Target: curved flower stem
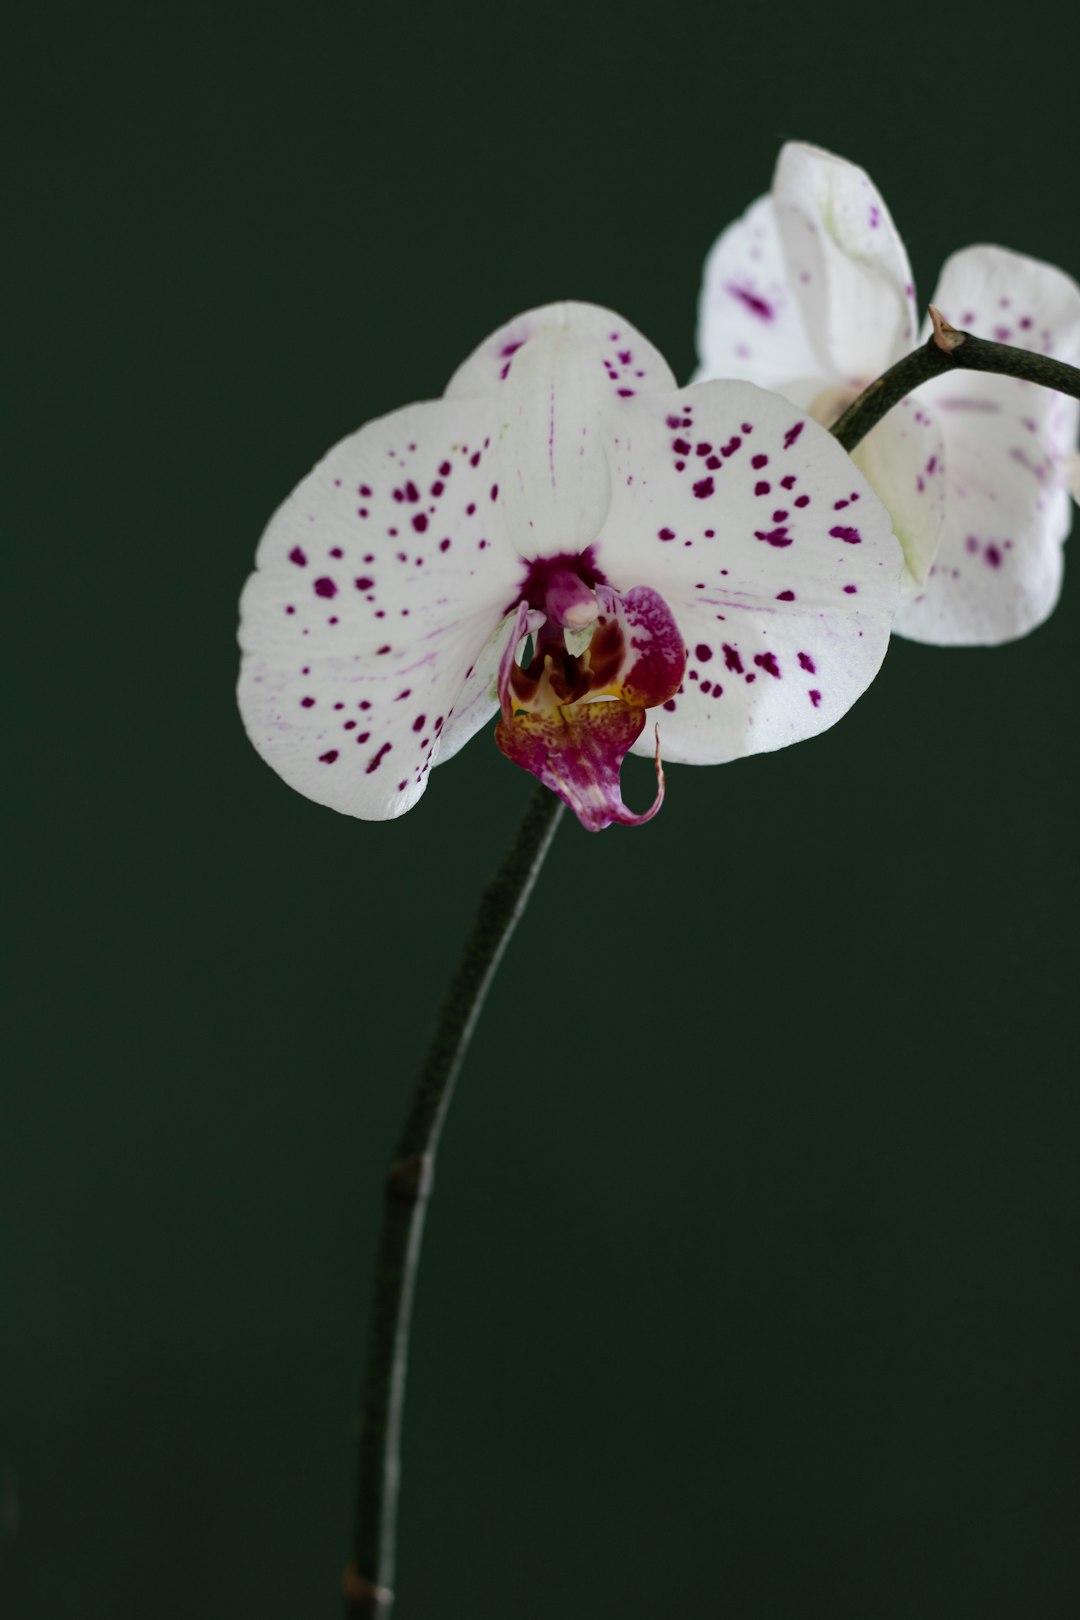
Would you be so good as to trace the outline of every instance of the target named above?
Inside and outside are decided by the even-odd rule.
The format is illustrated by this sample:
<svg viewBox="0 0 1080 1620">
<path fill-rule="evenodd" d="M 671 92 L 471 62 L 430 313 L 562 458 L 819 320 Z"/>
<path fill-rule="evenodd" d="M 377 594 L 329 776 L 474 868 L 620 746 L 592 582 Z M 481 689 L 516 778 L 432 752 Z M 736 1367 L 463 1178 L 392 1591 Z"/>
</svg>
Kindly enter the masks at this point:
<svg viewBox="0 0 1080 1620">
<path fill-rule="evenodd" d="M 951 327 L 933 306 L 929 306 L 934 329 L 924 345 L 908 355 L 870 384 L 829 429 L 847 451 L 851 452 L 886 413 L 923 382 L 957 368 L 1005 375 L 1030 381 L 1080 399 L 1080 369 L 1038 353 L 987 340 Z"/>
<path fill-rule="evenodd" d="M 497 967 L 529 897 L 564 807 L 554 794 L 538 786 L 506 859 L 483 895 L 411 1099 L 385 1183 L 383 1217 L 375 1275 L 361 1417 L 357 1439 L 357 1478 L 353 1554 L 344 1576 L 345 1615 L 350 1618 L 388 1616 L 391 1610 L 400 1444 L 412 1302 L 427 1200 L 431 1191 L 436 1150 L 458 1072 Z"/>
</svg>

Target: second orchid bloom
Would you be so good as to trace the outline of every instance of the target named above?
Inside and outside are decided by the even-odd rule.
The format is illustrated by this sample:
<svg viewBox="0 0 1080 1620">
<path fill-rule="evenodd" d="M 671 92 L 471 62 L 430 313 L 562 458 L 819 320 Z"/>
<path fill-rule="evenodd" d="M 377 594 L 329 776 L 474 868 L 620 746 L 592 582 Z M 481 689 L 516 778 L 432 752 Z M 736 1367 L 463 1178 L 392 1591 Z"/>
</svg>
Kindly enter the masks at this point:
<svg viewBox="0 0 1080 1620">
<path fill-rule="evenodd" d="M 906 556 L 904 590 L 895 628 L 912 639 L 941 644 L 995 644 L 1025 634 L 1050 615 L 1061 589 L 1063 543 L 1072 521 L 1068 484 L 1075 465 L 1080 403 L 1025 381 L 968 371 L 947 374 L 923 386 L 881 421 L 853 456 L 890 510 Z M 741 377 L 775 390 L 831 424 L 862 389 L 919 342 L 914 289 L 906 252 L 882 198 L 861 168 L 811 146 L 789 142 L 781 151 L 770 192 L 721 235 L 707 261 L 699 317 L 700 377 Z M 1080 287 L 1058 268 L 998 247 L 976 245 L 949 258 L 931 300 L 953 325 L 984 337 L 1080 364 Z"/>
<path fill-rule="evenodd" d="M 588 829 L 645 820 L 658 809 L 664 786 L 659 759 L 712 765 L 808 738 L 834 724 L 874 678 L 886 650 L 903 565 L 889 515 L 843 449 L 800 408 L 745 381 L 709 381 L 681 388 L 658 352 L 622 318 L 596 306 L 570 303 L 535 310 L 497 331 L 457 370 L 442 399 L 405 408 L 368 424 L 338 444 L 289 497 L 266 529 L 242 602 L 240 707 L 251 739 L 264 758 L 299 792 L 347 814 L 378 820 L 402 814 L 422 795 L 432 769 L 496 716 L 501 750 L 559 794 Z M 618 772 L 628 750 L 656 756 L 659 781 L 654 805 L 637 814 L 623 804 Z"/>
</svg>

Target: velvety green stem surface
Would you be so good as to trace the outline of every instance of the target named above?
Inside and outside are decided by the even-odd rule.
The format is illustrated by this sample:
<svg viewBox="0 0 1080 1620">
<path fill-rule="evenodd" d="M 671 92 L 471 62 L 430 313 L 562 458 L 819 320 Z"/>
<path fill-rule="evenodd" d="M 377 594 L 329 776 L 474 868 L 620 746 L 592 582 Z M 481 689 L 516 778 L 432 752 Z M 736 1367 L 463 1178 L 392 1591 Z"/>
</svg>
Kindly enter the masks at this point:
<svg viewBox="0 0 1080 1620">
<path fill-rule="evenodd" d="M 948 371 L 967 369 L 1024 379 L 1080 399 L 1080 369 L 1047 356 L 961 332 L 942 322 L 923 346 L 909 354 L 872 382 L 829 429 L 847 451 L 852 451 L 887 412 L 921 384 Z"/>
<path fill-rule="evenodd" d="M 483 895 L 415 1088 L 386 1180 L 357 1446 L 357 1487 L 353 1555 L 344 1579 L 345 1616 L 388 1616 L 391 1608 L 401 1433 L 411 1310 L 427 1200 L 432 1187 L 435 1154 L 458 1071 L 499 962 L 527 902 L 564 807 L 558 798 L 544 787 L 537 788 L 508 856 Z"/>
</svg>

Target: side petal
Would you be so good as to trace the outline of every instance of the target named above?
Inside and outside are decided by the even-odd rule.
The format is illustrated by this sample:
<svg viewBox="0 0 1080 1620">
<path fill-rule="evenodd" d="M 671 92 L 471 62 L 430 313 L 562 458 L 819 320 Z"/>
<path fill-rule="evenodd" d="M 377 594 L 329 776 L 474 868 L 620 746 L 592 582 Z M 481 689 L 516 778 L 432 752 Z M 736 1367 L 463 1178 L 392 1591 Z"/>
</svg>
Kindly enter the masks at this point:
<svg viewBox="0 0 1080 1620">
<path fill-rule="evenodd" d="M 370 820 L 397 816 L 422 794 L 444 730 L 511 597 L 520 564 L 507 540 L 499 506 L 488 498 L 486 471 L 473 458 L 494 433 L 491 407 L 481 400 L 414 405 L 367 425 L 332 449 L 271 518 L 241 600 L 239 705 L 247 732 L 260 754 L 291 786 L 323 805 Z M 482 704 L 471 707 L 466 727 L 476 730 L 491 714 Z M 455 747 L 465 739 L 457 726 Z"/>
<path fill-rule="evenodd" d="M 674 614 L 690 655 L 682 691 L 649 714 L 658 722 L 664 758 L 713 764 L 813 736 L 835 722 L 872 680 L 884 656 L 903 562 L 886 510 L 835 439 L 791 404 L 748 383 L 713 381 L 640 403 L 630 429 L 613 450 L 613 509 L 595 548 L 597 560 L 615 591 L 646 584 L 661 595 Z"/>
<path fill-rule="evenodd" d="M 905 637 L 939 645 L 995 645 L 1025 634 L 1049 617 L 1060 595 L 1063 568 L 1062 545 L 1071 525 L 1068 458 L 1076 449 L 1080 402 L 1018 379 L 958 370 L 920 388 L 918 397 L 941 422 L 946 463 L 947 503 L 940 548 L 925 590 L 899 609 L 895 629 Z M 992 339 L 1035 349 L 1073 364 L 1080 364 L 1080 286 L 1054 267 L 994 246 L 965 248 L 947 260 L 933 301 L 953 324 Z"/>
<path fill-rule="evenodd" d="M 946 465 L 943 433 L 937 417 L 927 406 L 922 393 L 905 399 L 876 425 L 856 449 L 851 457 L 890 513 L 896 535 L 904 553 L 905 568 L 901 584 L 902 596 L 915 594 L 924 587 L 939 546 L 946 508 Z"/>
<path fill-rule="evenodd" d="M 861 168 L 814 146 L 791 142 L 782 147 L 773 180 L 772 194 L 789 280 L 798 284 L 804 324 L 819 354 L 823 373 L 863 387 L 914 345 L 916 328 L 913 281 L 906 251 L 880 193 Z"/>
<path fill-rule="evenodd" d="M 586 550 L 603 524 L 611 501 L 607 443 L 627 405 L 642 393 L 674 388 L 674 378 L 662 357 L 633 326 L 609 310 L 589 304 L 563 302 L 524 314 L 485 341 L 454 375 L 447 389 L 447 399 L 489 399 L 498 417 L 497 478 L 492 481 L 491 498 L 498 501 L 510 539 L 522 557 L 533 559 Z"/>
<path fill-rule="evenodd" d="M 823 358 L 815 350 L 807 333 L 801 306 L 802 282 L 790 277 L 779 236 L 772 197 L 763 196 L 718 238 L 706 260 L 698 311 L 697 344 L 700 363 L 694 381 L 716 378 L 744 379 L 787 393 L 785 385 L 794 379 L 816 378 L 815 393 L 840 379 L 827 374 Z"/>
</svg>

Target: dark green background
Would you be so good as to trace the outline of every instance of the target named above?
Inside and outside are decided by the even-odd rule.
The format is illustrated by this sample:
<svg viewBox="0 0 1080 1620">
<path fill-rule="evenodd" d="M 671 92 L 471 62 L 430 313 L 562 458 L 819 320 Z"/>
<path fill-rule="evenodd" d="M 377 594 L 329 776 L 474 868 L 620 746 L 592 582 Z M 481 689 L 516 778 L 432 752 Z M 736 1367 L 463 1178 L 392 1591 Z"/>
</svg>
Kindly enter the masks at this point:
<svg viewBox="0 0 1080 1620">
<path fill-rule="evenodd" d="M 368 417 L 434 394 L 483 335 L 521 309 L 566 296 L 614 306 L 689 374 L 699 267 L 717 231 L 765 188 L 782 138 L 810 138 L 867 166 L 905 232 L 924 299 L 947 251 L 996 240 L 1080 272 L 1073 66 L 1060 40 L 1063 6 L 939 17 L 853 6 L 47 5 L 17 6 L 6 148 L 19 159 L 4 341 L 16 367 L 12 525 L 20 584 L 9 598 L 17 1057 L 0 1108 L 0 1464 L 21 1514 L 0 1561 L 4 1619 L 311 1620 L 335 1616 L 351 1489 L 349 1439 L 383 1161 L 475 897 L 516 823 L 530 786 L 482 736 L 435 778 L 419 807 L 393 825 L 349 821 L 289 793 L 247 745 L 233 707 L 235 602 L 266 517 L 326 447 Z M 881 676 L 838 729 L 807 745 L 718 770 L 670 769 L 664 813 L 646 829 L 591 835 L 565 824 L 479 1029 L 446 1135 L 420 1285 L 405 1446 L 399 1620 L 597 1620 L 641 1614 L 840 1620 L 1074 1615 L 1078 1437 L 1075 715 L 1080 601 L 1073 578 L 1050 624 L 999 651 L 941 651 L 896 641 Z M 638 765 L 627 796 L 645 802 L 649 771 Z"/>
</svg>

